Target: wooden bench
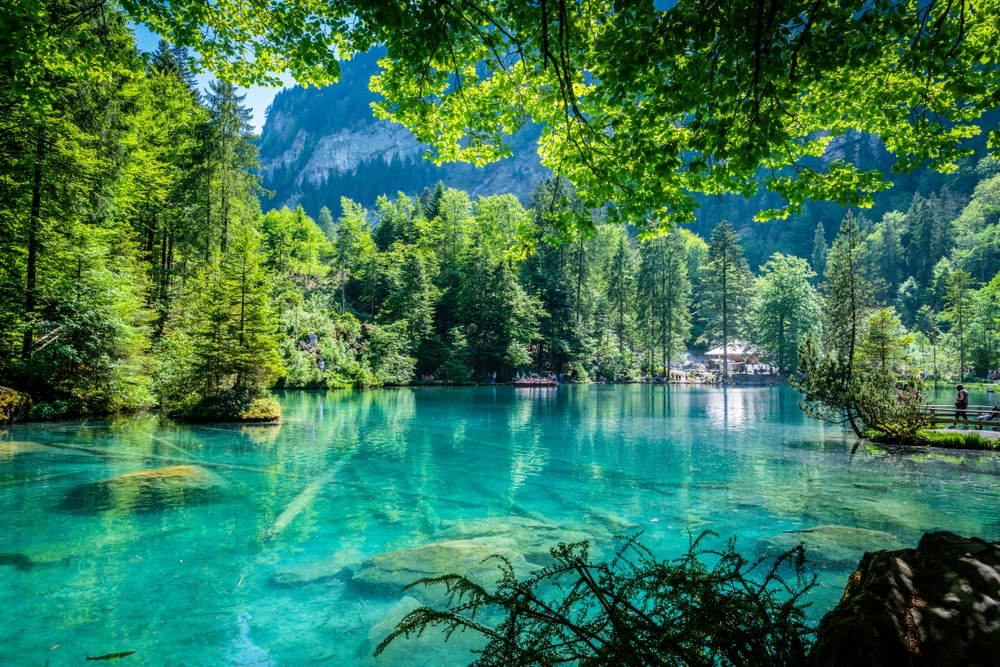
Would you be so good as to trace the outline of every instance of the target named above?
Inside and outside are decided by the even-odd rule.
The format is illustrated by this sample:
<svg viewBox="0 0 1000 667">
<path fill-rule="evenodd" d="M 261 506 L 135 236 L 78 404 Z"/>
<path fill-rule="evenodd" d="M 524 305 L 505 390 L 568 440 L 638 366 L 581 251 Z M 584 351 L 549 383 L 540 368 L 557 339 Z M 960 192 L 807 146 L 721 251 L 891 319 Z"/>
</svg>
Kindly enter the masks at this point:
<svg viewBox="0 0 1000 667">
<path fill-rule="evenodd" d="M 929 424 L 959 424 L 978 427 L 981 431 L 984 427 L 990 427 L 995 430 L 1000 429 L 1000 414 L 992 419 L 977 419 L 977 415 L 989 414 L 994 411 L 994 405 L 969 405 L 964 411 L 970 418 L 964 419 L 955 416 L 956 408 L 952 405 L 922 405 L 920 411 L 925 417 Z"/>
</svg>

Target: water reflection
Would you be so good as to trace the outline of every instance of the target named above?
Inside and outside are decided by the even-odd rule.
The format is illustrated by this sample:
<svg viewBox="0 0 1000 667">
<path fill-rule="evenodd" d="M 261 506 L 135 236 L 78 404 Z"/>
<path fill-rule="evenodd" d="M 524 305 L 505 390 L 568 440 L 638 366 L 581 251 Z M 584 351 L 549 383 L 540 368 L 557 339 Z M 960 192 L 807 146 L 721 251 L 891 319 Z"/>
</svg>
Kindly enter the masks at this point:
<svg viewBox="0 0 1000 667">
<path fill-rule="evenodd" d="M 943 529 L 995 538 L 1000 530 L 1000 467 L 993 457 L 973 454 L 898 456 L 863 448 L 851 456 L 854 439 L 803 418 L 789 389 L 637 386 L 522 389 L 502 387 L 287 393 L 281 397 L 286 417 L 281 427 L 183 427 L 149 416 L 108 422 L 18 426 L 0 435 L 0 601 L 0 664 L 64 664 L 49 649 L 56 644 L 91 656 L 133 649 L 150 664 L 228 664 L 249 654 L 279 664 L 306 665 L 318 659 L 348 666 L 365 664 L 382 619 L 411 605 L 398 590 L 360 589 L 351 577 L 366 560 L 434 543 L 504 538 L 536 560 L 545 556 L 539 534 L 611 545 L 610 535 L 644 530 L 643 541 L 660 554 L 678 554 L 703 529 L 739 536 L 741 549 L 761 555 L 802 539 L 811 544 L 823 585 L 813 597 L 817 616 L 838 599 L 845 579 L 863 550 L 891 544 L 914 544 L 923 530 Z M 189 477 L 157 477 L 151 470 L 192 468 Z M 402 653 L 400 660 L 417 662 L 417 653 Z"/>
</svg>

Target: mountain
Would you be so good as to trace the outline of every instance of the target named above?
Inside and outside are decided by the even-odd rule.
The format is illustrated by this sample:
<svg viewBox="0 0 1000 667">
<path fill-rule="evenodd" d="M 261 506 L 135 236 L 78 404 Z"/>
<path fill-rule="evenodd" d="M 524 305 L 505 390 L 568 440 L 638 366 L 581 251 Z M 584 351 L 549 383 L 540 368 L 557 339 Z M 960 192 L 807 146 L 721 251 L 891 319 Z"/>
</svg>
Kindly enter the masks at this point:
<svg viewBox="0 0 1000 667">
<path fill-rule="evenodd" d="M 426 150 L 404 126 L 374 119 L 370 105 L 377 97 L 368 90 L 369 78 L 378 72 L 377 60 L 384 54 L 376 50 L 342 63 L 343 75 L 339 83 L 322 88 L 291 88 L 278 93 L 269 109 L 260 142 L 260 159 L 264 168 L 263 185 L 276 194 L 262 202 L 265 209 L 302 205 L 314 218 L 322 206 L 328 206 L 337 217 L 343 195 L 371 208 L 379 195 L 416 194 L 440 180 L 450 187 L 466 190 L 473 196 L 512 192 L 526 205 L 539 180 L 553 173 L 540 164 L 537 152 L 538 126 L 527 126 L 512 137 L 513 156 L 481 168 L 455 163 L 437 166 L 421 157 Z M 727 218 L 740 231 L 752 269 L 764 263 L 774 251 L 811 257 L 815 228 L 822 221 L 828 243 L 832 241 L 846 211 L 832 202 L 808 202 L 802 214 L 780 221 L 757 223 L 752 219 L 759 210 L 781 205 L 776 196 L 763 192 L 747 200 L 739 196 L 698 197 L 697 221 L 690 229 L 706 238 L 718 222 Z M 895 187 L 876 196 L 873 208 L 861 212 L 869 223 L 879 221 L 888 210 L 907 211 L 915 193 L 950 201 L 961 207 L 978 181 L 974 166 L 986 152 L 985 133 L 968 142 L 976 154 L 963 162 L 959 170 L 949 175 L 921 169 L 906 175 L 891 175 Z M 877 169 L 889 175 L 894 159 L 877 137 L 852 132 L 831 142 L 824 160 L 842 158 L 865 169 Z M 983 127 L 996 127 L 1000 113 L 992 112 L 983 119 Z"/>
<path fill-rule="evenodd" d="M 370 77 L 378 72 L 377 60 L 382 54 L 370 51 L 343 63 L 343 77 L 337 84 L 321 88 L 293 88 L 280 91 L 268 111 L 260 142 L 260 160 L 263 167 L 263 185 L 275 195 L 263 201 L 264 209 L 301 205 L 314 217 L 325 204 L 337 215 L 340 197 L 346 196 L 370 208 L 381 194 L 393 196 L 398 192 L 413 195 L 441 180 L 450 187 L 466 190 L 473 195 L 513 193 L 526 204 L 538 181 L 551 175 L 551 171 L 541 165 L 535 148 L 540 128 L 528 125 L 511 138 L 514 155 L 480 169 L 461 162 L 437 166 L 421 157 L 427 149 L 403 126 L 374 118 L 370 106 L 377 97 L 367 89 Z"/>
</svg>

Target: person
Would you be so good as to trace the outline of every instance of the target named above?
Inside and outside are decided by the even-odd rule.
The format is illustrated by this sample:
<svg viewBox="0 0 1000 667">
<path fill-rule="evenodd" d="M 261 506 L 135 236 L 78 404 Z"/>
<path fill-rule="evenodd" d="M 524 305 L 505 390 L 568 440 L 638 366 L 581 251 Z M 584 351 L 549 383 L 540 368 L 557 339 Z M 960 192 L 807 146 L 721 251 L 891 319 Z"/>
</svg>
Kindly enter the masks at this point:
<svg viewBox="0 0 1000 667">
<path fill-rule="evenodd" d="M 956 386 L 957 394 L 955 404 L 955 418 L 966 420 L 968 419 L 966 410 L 968 406 L 969 394 L 961 383 Z M 966 430 L 970 427 L 966 424 L 964 427 Z"/>
<path fill-rule="evenodd" d="M 309 347 L 315 349 L 317 345 L 317 334 L 315 333 L 310 333 L 309 336 Z"/>
<path fill-rule="evenodd" d="M 1000 405 L 995 405 L 989 412 L 977 415 L 976 419 L 979 421 L 1000 421 Z M 993 430 L 997 430 L 999 426 L 992 426 Z M 979 424 L 979 429 L 982 430 L 983 426 Z"/>
<path fill-rule="evenodd" d="M 317 361 L 317 366 L 321 373 L 321 375 L 325 374 L 325 362 L 322 357 L 319 357 Z"/>
</svg>

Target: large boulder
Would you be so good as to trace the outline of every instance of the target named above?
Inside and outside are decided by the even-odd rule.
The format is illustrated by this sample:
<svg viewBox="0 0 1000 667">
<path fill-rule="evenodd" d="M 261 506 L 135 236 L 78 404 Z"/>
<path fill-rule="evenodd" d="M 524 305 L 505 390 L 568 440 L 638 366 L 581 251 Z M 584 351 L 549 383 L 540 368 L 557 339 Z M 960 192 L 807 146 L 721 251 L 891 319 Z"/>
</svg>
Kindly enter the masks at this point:
<svg viewBox="0 0 1000 667">
<path fill-rule="evenodd" d="M 0 424 L 11 424 L 26 417 L 32 405 L 32 401 L 29 395 L 6 387 L 0 386 Z"/>
<path fill-rule="evenodd" d="M 857 571 L 851 575 L 840 604 L 822 619 L 809 661 L 811 667 L 850 665 L 854 667 L 919 667 L 1000 666 L 1000 543 L 992 543 L 973 537 L 967 539 L 949 532 L 925 533 L 916 549 L 865 553 Z"/>
<path fill-rule="evenodd" d="M 168 507 L 202 503 L 213 499 L 224 483 L 219 477 L 204 468 L 194 465 L 181 465 L 169 467 L 137 471 L 77 486 L 68 493 L 63 502 L 64 509 L 86 511 L 103 511 L 115 509 L 126 511 L 154 511 Z"/>
</svg>

